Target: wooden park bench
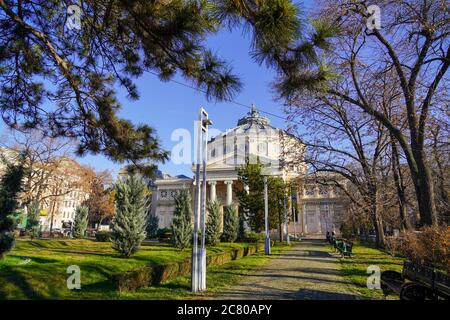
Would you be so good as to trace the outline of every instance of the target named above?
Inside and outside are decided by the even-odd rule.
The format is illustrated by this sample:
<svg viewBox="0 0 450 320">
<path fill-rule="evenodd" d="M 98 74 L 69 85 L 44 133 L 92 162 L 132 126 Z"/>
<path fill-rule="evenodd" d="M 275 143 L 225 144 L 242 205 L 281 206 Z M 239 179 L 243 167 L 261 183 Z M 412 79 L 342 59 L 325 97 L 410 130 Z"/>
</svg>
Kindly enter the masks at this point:
<svg viewBox="0 0 450 320">
<path fill-rule="evenodd" d="M 431 266 L 425 266 L 421 264 L 405 261 L 403 267 L 402 273 L 390 270 L 382 272 L 381 277 L 381 287 L 385 296 L 391 293 L 399 294 L 401 300 L 425 300 L 450 299 L 450 276 L 444 272 L 436 269 Z"/>
</svg>

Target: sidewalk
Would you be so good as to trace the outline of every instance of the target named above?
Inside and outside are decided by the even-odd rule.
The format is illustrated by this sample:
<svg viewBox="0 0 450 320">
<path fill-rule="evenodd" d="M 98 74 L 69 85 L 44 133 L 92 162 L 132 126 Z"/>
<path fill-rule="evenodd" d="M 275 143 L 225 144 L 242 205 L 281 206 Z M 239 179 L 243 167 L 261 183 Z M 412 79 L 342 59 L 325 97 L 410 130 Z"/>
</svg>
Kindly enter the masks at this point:
<svg viewBox="0 0 450 320">
<path fill-rule="evenodd" d="M 350 291 L 352 284 L 345 280 L 340 274 L 340 269 L 339 262 L 336 258 L 329 254 L 330 247 L 324 240 L 306 239 L 297 244 L 293 245 L 292 249 L 284 252 L 272 260 L 256 273 L 246 276 L 244 280 L 236 286 L 226 290 L 213 297 L 213 299 L 293 299 L 326 300 L 351 300 L 358 299 L 358 295 Z"/>
</svg>

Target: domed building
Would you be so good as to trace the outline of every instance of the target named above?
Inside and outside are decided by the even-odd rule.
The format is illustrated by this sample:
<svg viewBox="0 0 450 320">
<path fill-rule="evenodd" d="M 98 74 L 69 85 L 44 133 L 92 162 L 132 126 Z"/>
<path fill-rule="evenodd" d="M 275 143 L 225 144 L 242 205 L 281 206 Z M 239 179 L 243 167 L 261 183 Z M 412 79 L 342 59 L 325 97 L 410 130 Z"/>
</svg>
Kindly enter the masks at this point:
<svg viewBox="0 0 450 320">
<path fill-rule="evenodd" d="M 302 181 L 308 181 L 307 168 L 303 160 L 305 147 L 302 141 L 283 130 L 272 126 L 268 118 L 261 115 L 254 105 L 247 115 L 237 121 L 237 126 L 222 133 L 210 139 L 207 144 L 207 200 L 217 200 L 224 206 L 233 205 L 240 209 L 236 191 L 245 188 L 238 179 L 238 168 L 245 164 L 246 159 L 250 161 L 260 161 L 263 166 L 263 175 L 279 176 L 285 181 L 295 181 L 300 186 Z M 331 192 L 327 194 L 316 192 L 311 193 L 312 187 L 308 184 L 306 189 L 299 187 L 293 200 L 298 203 L 299 213 L 292 208 L 288 208 L 291 221 L 289 228 L 291 232 L 307 234 L 322 234 L 336 227 L 333 216 L 333 205 L 339 199 Z M 164 174 L 154 181 L 154 189 L 152 205 L 152 214 L 158 215 L 160 228 L 171 226 L 174 212 L 174 198 L 182 188 L 188 188 L 194 194 L 195 179 L 182 175 L 174 176 Z M 326 215 L 331 217 L 321 217 L 324 211 L 324 203 L 326 203 Z M 191 169 L 195 173 L 195 165 Z"/>
</svg>

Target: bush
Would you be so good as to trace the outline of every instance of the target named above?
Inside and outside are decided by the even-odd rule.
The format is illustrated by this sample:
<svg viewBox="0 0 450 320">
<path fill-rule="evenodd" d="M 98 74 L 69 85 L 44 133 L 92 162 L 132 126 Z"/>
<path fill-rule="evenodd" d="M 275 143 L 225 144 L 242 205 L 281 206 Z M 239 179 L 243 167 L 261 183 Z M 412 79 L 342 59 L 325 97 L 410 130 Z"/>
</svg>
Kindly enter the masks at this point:
<svg viewBox="0 0 450 320">
<path fill-rule="evenodd" d="M 158 234 L 158 230 L 159 220 L 158 216 L 150 214 L 148 216 L 146 231 L 147 231 L 147 237 L 151 239 L 156 238 Z"/>
<path fill-rule="evenodd" d="M 162 229 L 158 229 L 157 233 L 157 237 L 160 242 L 171 242 L 172 236 L 172 230 L 169 228 L 160 228 Z"/>
<path fill-rule="evenodd" d="M 100 231 L 95 234 L 96 241 L 102 242 L 106 242 L 110 241 L 111 233 L 112 232 L 106 231 Z"/>
<path fill-rule="evenodd" d="M 393 237 L 386 237 L 385 242 L 385 248 L 392 257 L 396 256 L 400 254 L 400 246 L 401 242 L 399 238 Z"/>
<path fill-rule="evenodd" d="M 261 233 L 249 232 L 247 233 L 246 233 L 244 238 L 244 242 L 255 243 L 261 240 L 264 240 L 265 235 Z"/>
<path fill-rule="evenodd" d="M 112 281 L 117 290 L 121 291 L 133 291 L 145 286 L 156 285 L 164 281 L 171 280 L 181 276 L 189 275 L 191 271 L 191 259 L 186 259 L 179 262 L 173 262 L 157 265 L 150 265 L 133 270 L 117 273 L 112 276 Z M 229 251 L 207 255 L 207 266 L 219 265 L 251 255 L 259 251 L 264 250 L 264 244 L 254 244 L 244 248 L 236 248 Z"/>
<path fill-rule="evenodd" d="M 72 231 L 73 236 L 76 238 L 80 238 L 85 237 L 88 224 L 88 208 L 85 206 L 78 206 L 76 209 L 75 214 L 74 225 Z"/>
<path fill-rule="evenodd" d="M 400 253 L 410 261 L 434 267 L 450 273 L 450 262 L 449 258 L 450 250 L 450 227 L 441 226 L 439 227 L 434 227 L 428 226 L 417 232 L 403 232 L 398 240 L 397 248 Z"/>
<path fill-rule="evenodd" d="M 0 233 L 0 260 L 3 259 L 7 252 L 13 248 L 15 244 L 15 238 L 13 234 L 11 233 Z"/>
<path fill-rule="evenodd" d="M 236 209 L 232 206 L 227 206 L 225 207 L 224 208 L 224 227 L 222 237 L 222 241 L 227 242 L 233 242 L 237 240 L 238 234 L 239 222 L 237 213 Z"/>
<path fill-rule="evenodd" d="M 213 246 L 217 245 L 220 241 L 220 229 L 221 223 L 220 204 L 218 201 L 208 202 L 208 208 L 207 206 L 208 214 L 205 229 L 205 239 L 206 243 Z"/>
</svg>

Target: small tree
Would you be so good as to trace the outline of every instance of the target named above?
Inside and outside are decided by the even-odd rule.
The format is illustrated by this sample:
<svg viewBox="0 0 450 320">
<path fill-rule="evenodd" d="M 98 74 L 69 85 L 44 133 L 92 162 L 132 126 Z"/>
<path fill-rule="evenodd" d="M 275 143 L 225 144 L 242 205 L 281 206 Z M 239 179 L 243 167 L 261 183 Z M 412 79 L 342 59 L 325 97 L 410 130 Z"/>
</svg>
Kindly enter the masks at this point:
<svg viewBox="0 0 450 320">
<path fill-rule="evenodd" d="M 216 201 L 209 202 L 207 207 L 208 213 L 206 224 L 205 237 L 206 243 L 213 246 L 217 245 L 220 241 L 221 214 L 220 213 L 220 202 Z"/>
<path fill-rule="evenodd" d="M 22 180 L 25 173 L 25 170 L 22 158 L 18 164 L 14 164 L 8 161 L 4 158 L 0 159 L 5 163 L 6 167 L 5 173 L 0 181 L 0 260 L 4 257 L 6 253 L 10 251 L 14 246 L 15 240 L 13 232 L 16 226 L 16 211 L 18 206 L 18 202 L 17 198 L 22 186 L 21 185 Z"/>
<path fill-rule="evenodd" d="M 112 181 L 112 175 L 107 171 L 103 171 L 99 172 L 96 172 L 89 183 L 89 197 L 83 204 L 89 208 L 89 222 L 97 225 L 97 231 L 100 227 L 105 221 L 108 225 L 114 217 L 114 201 L 115 193 L 113 187 L 109 187 Z"/>
<path fill-rule="evenodd" d="M 151 214 L 148 215 L 147 225 L 146 229 L 148 238 L 156 238 L 158 233 L 159 220 L 158 216 Z"/>
<path fill-rule="evenodd" d="M 222 241 L 227 242 L 233 242 L 237 240 L 238 234 L 239 223 L 238 216 L 236 209 L 232 206 L 227 206 L 225 207 L 224 208 L 224 225 L 222 237 Z"/>
<path fill-rule="evenodd" d="M 245 218 L 244 213 L 240 213 L 242 214 L 238 214 L 238 238 L 237 236 L 238 241 L 244 241 L 245 239 L 246 233 Z"/>
<path fill-rule="evenodd" d="M 236 193 L 239 203 L 245 213 L 239 217 L 243 232 L 245 233 L 244 226 L 244 221 L 247 221 L 252 231 L 261 232 L 264 228 L 264 178 L 261 173 L 262 169 L 262 165 L 258 157 L 256 163 L 252 163 L 248 157 L 245 164 L 238 168 L 238 179 L 244 186 L 248 186 L 248 191 L 244 190 L 237 190 Z"/>
<path fill-rule="evenodd" d="M 39 223 L 40 209 L 39 203 L 36 201 L 32 201 L 27 207 L 27 222 L 26 229 L 27 231 L 28 229 L 31 240 L 32 240 L 39 237 L 40 229 Z"/>
<path fill-rule="evenodd" d="M 113 223 L 111 240 L 113 244 L 113 248 L 119 252 L 122 256 L 127 258 L 138 251 L 142 241 L 146 238 L 147 209 L 146 200 L 147 188 L 145 182 L 133 175 L 124 180 L 119 180 L 116 185 L 116 215 Z"/>
<path fill-rule="evenodd" d="M 182 250 L 190 245 L 191 240 L 193 232 L 192 227 L 192 217 L 191 198 L 190 194 L 188 190 L 182 190 L 175 198 L 175 208 L 172 227 L 173 238 L 173 242 L 174 246 Z"/>
<path fill-rule="evenodd" d="M 88 207 L 86 206 L 78 206 L 76 209 L 75 213 L 75 217 L 74 224 L 72 231 L 73 237 L 77 238 L 81 238 L 85 236 L 87 227 L 88 225 Z"/>
</svg>

